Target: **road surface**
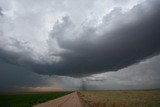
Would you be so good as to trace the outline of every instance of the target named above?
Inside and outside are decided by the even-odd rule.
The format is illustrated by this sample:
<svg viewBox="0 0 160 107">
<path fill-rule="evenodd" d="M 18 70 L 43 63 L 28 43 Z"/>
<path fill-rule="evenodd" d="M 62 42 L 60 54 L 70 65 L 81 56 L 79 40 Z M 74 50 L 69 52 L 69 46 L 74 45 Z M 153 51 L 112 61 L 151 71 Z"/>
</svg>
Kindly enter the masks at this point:
<svg viewBox="0 0 160 107">
<path fill-rule="evenodd" d="M 73 92 L 73 93 L 67 95 L 53 100 L 43 103 L 33 106 L 35 107 L 84 107 L 84 105 L 78 95 L 77 92 Z"/>
</svg>

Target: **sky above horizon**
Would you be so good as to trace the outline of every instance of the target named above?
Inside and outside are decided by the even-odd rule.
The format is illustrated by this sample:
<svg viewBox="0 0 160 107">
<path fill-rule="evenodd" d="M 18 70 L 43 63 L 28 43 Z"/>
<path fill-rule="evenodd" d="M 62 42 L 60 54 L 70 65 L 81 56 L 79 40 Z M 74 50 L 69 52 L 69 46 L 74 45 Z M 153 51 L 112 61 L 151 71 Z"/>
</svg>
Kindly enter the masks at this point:
<svg viewBox="0 0 160 107">
<path fill-rule="evenodd" d="M 123 89 L 146 89 L 160 88 L 160 29 L 160 0 L 84 0 L 77 1 L 73 0 L 0 0 L 0 91 L 40 91 L 63 90 L 75 90 L 84 89 L 88 90 Z"/>
</svg>

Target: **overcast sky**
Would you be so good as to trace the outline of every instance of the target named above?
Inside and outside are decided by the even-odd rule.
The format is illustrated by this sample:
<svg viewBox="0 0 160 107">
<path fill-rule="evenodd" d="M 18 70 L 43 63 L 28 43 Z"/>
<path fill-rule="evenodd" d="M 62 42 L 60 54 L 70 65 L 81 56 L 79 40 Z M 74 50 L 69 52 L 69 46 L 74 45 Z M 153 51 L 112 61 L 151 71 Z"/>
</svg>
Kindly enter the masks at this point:
<svg viewBox="0 0 160 107">
<path fill-rule="evenodd" d="M 0 91 L 36 91 L 84 89 L 129 89 L 160 88 L 160 62 L 160 0 L 77 0 L 0 0 Z"/>
</svg>

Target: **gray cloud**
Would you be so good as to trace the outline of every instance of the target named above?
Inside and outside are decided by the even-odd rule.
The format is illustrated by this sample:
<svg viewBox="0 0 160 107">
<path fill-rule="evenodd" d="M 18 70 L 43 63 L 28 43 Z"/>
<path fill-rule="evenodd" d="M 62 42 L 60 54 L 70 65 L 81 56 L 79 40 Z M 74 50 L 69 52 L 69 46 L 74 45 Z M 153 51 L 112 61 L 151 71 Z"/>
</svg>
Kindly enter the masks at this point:
<svg viewBox="0 0 160 107">
<path fill-rule="evenodd" d="M 0 8 L 0 16 L 2 16 L 3 15 L 1 6 Z"/>
<path fill-rule="evenodd" d="M 3 91 L 13 91 L 21 87 L 31 87 L 44 86 L 49 84 L 46 78 L 36 74 L 37 73 L 35 73 L 28 71 L 22 67 L 21 67 L 14 65 L 3 62 L 5 61 L 0 60 L 0 72 L 1 70 L 0 75 L 1 75 L 0 82 L 1 80 L 0 85 L 0 92 Z"/>
<path fill-rule="evenodd" d="M 14 0 L 10 1 L 4 0 L 0 0 L 0 78 L 0 91 L 11 91 L 21 89 L 21 90 L 46 89 L 63 89 L 67 90 L 74 89 L 117 89 L 140 88 L 159 88 L 160 86 L 159 81 L 159 56 L 155 57 L 155 55 L 159 55 L 160 49 L 160 30 L 159 32 L 160 24 L 160 2 L 157 0 L 123 0 L 119 1 L 115 0 L 100 0 L 96 1 L 90 0 L 85 1 L 63 0 L 58 1 L 56 0 L 41 0 L 37 1 L 29 0 Z M 80 77 L 78 78 L 71 78 L 73 77 Z"/>
<path fill-rule="evenodd" d="M 79 79 L 67 77 L 54 76 L 40 75 L 36 73 L 32 72 L 28 70 L 23 67 L 17 66 L 18 65 L 8 64 L 8 63 L 1 60 L 0 61 L 0 77 L 1 75 L 0 82 L 0 92 L 5 92 L 18 91 L 45 91 L 62 90 L 72 90 L 79 89 L 81 88 L 80 81 Z"/>
<path fill-rule="evenodd" d="M 1 48 L 1 56 L 0 58 L 9 63 L 14 63 L 28 68 L 40 74 L 51 75 L 57 75 L 74 76 L 79 77 L 99 73 L 110 71 L 116 71 L 118 70 L 139 62 L 145 59 L 153 56 L 159 54 L 160 50 L 160 30 L 159 32 L 160 24 L 160 12 L 159 5 L 160 7 L 160 2 L 156 0 L 149 0 L 137 5 L 127 12 L 123 13 L 123 12 L 120 8 L 116 8 L 108 14 L 103 17 L 102 23 L 97 26 L 93 26 L 91 27 L 84 24 L 81 29 L 76 28 L 69 16 L 63 17 L 62 21 L 58 21 L 54 26 L 49 38 L 47 42 L 48 44 L 49 52 L 44 56 L 48 56 L 44 58 L 41 56 L 34 56 L 36 55 L 31 53 L 33 49 L 28 48 L 25 50 L 22 43 L 18 41 L 12 40 L 12 46 L 24 51 L 17 52 L 7 51 Z M 39 58 L 35 61 L 35 57 Z M 55 50 L 55 45 L 58 47 Z"/>
<path fill-rule="evenodd" d="M 51 34 L 51 39 L 56 39 L 61 49 L 68 50 L 57 54 L 63 59 L 58 62 L 54 64 L 49 65 L 36 65 L 32 67 L 36 71 L 39 73 L 53 74 L 57 75 L 78 76 L 84 76 L 97 73 L 111 71 L 116 71 L 136 63 L 149 57 L 159 54 L 160 50 L 160 36 L 159 38 L 160 33 L 159 29 L 160 25 L 160 12 L 159 5 L 160 7 L 160 2 L 155 0 L 150 2 L 150 0 L 136 6 L 128 12 L 124 14 L 119 11 L 114 10 L 109 14 L 104 17 L 102 25 L 99 27 L 90 27 L 84 28 L 83 32 L 80 33 L 80 37 L 77 37 L 77 39 L 71 40 L 67 40 L 63 36 L 72 33 L 72 23 L 69 17 L 64 17 L 61 23 L 56 24 Z M 100 36 L 97 32 L 101 30 L 100 28 L 104 28 L 109 24 L 113 21 L 120 24 L 109 31 L 103 31 Z M 111 22 L 106 23 L 109 19 L 107 18 L 112 18 Z"/>
<path fill-rule="evenodd" d="M 160 61 L 160 55 L 159 55 L 152 58 L 146 60 L 135 65 L 130 66 L 126 68 L 119 70 L 116 72 L 110 72 L 99 74 L 93 75 L 89 77 L 85 78 L 84 79 L 84 84 L 85 88 L 89 90 L 92 89 L 92 90 L 97 89 L 139 89 L 151 89 L 160 88 L 160 82 L 159 84 L 160 79 L 160 75 L 159 68 L 160 64 L 159 59 Z"/>
</svg>

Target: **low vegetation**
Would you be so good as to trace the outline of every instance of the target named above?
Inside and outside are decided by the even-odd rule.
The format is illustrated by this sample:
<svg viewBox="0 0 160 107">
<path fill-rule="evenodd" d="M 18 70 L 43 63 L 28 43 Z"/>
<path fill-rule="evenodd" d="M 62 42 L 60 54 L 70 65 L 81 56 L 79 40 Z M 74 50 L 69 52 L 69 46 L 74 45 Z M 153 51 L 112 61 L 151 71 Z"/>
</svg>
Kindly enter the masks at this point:
<svg viewBox="0 0 160 107">
<path fill-rule="evenodd" d="M 44 93 L 25 93 L 9 94 L 0 94 L 0 107 L 31 107 L 36 104 L 44 102 L 50 100 L 55 99 L 57 98 L 65 95 L 70 93 L 72 92 L 48 92 Z"/>
<path fill-rule="evenodd" d="M 81 90 L 80 95 L 83 101 L 89 105 L 91 107 L 160 107 L 160 90 L 119 90 L 115 91 L 111 90 L 112 91 L 82 91 Z"/>
</svg>

